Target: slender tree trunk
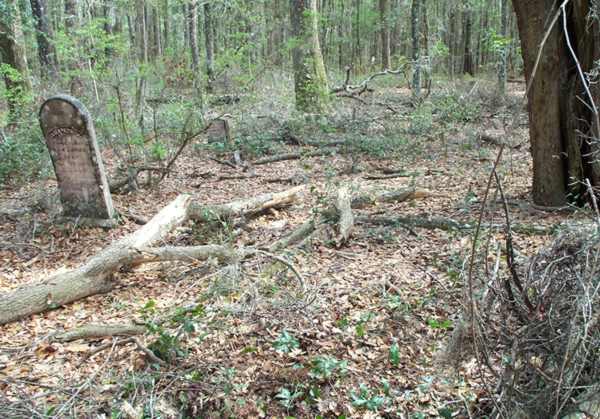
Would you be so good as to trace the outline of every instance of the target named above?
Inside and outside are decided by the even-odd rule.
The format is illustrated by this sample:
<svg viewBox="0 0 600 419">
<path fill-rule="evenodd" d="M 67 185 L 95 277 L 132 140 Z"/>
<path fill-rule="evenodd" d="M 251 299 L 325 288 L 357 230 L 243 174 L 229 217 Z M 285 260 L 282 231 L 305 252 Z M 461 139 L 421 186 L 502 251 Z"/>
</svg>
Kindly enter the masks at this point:
<svg viewBox="0 0 600 419">
<path fill-rule="evenodd" d="M 297 109 L 303 112 L 321 112 L 326 108 L 329 98 L 329 91 L 326 72 L 320 48 L 318 34 L 318 20 L 316 4 L 316 0 L 290 0 L 292 34 L 294 38 L 293 58 L 296 104 Z"/>
<path fill-rule="evenodd" d="M 9 113 L 9 120 L 11 123 L 18 119 L 24 101 L 31 88 L 26 54 L 23 42 L 24 41 L 21 26 L 21 20 L 16 0 L 10 0 L 6 2 L 2 15 L 0 15 L 0 57 L 3 63 L 7 64 L 13 71 L 4 70 L 3 75 L 6 88 L 8 93 L 7 97 Z"/>
<path fill-rule="evenodd" d="M 170 22 L 171 18 L 169 0 L 163 0 L 162 27 L 162 45 L 163 55 L 166 55 L 169 49 L 170 33 L 171 28 L 170 27 Z"/>
<path fill-rule="evenodd" d="M 146 9 L 144 0 L 136 0 L 136 36 L 138 51 L 138 57 L 139 61 L 143 63 L 147 63 L 149 55 L 148 52 L 148 34 L 147 32 Z"/>
<path fill-rule="evenodd" d="M 357 59 L 358 63 L 358 68 L 362 70 L 362 59 L 361 36 L 361 32 L 360 28 L 361 18 L 361 0 L 355 0 L 355 6 L 356 10 L 354 27 L 355 25 L 355 50 L 353 60 L 353 64 Z"/>
<path fill-rule="evenodd" d="M 507 75 L 507 68 L 509 48 L 507 41 L 508 35 L 508 9 L 509 7 L 508 0 L 501 0 L 501 26 L 500 33 L 503 39 L 502 40 L 503 44 L 500 53 L 498 71 L 498 90 L 501 95 L 506 95 Z"/>
<path fill-rule="evenodd" d="M 381 39 L 382 61 L 382 69 L 386 69 L 390 68 L 390 40 L 389 17 L 389 0 L 379 0 L 379 8 L 381 27 Z"/>
<path fill-rule="evenodd" d="M 52 41 L 52 37 L 48 23 L 46 7 L 46 0 L 30 0 L 32 12 L 36 33 L 36 38 L 38 49 L 38 54 L 40 65 L 40 71 L 42 79 L 47 79 L 49 75 L 52 76 L 56 74 L 56 63 L 55 50 Z"/>
<path fill-rule="evenodd" d="M 472 11 L 470 5 L 466 4 L 463 12 L 464 26 L 464 38 L 463 61 L 463 74 L 469 74 L 472 76 L 474 75 L 473 60 L 471 48 L 472 26 Z"/>
<path fill-rule="evenodd" d="M 194 78 L 198 78 L 199 62 L 200 62 L 199 55 L 197 29 L 197 22 L 198 18 L 197 11 L 197 0 L 192 0 L 188 5 L 188 27 L 190 44 L 190 48 L 192 64 L 192 69 L 194 74 Z"/>
<path fill-rule="evenodd" d="M 412 82 L 413 96 L 419 98 L 421 94 L 421 85 L 420 40 L 420 21 L 419 17 L 420 13 L 420 0 L 412 0 L 411 17 L 412 54 L 413 64 L 413 78 Z"/>
<path fill-rule="evenodd" d="M 204 15 L 204 31 L 205 39 L 206 61 L 207 87 L 208 92 L 212 92 L 213 86 L 212 86 L 214 79 L 214 52 L 213 23 L 212 19 L 211 6 L 209 3 L 205 3 L 203 7 Z"/>
<path fill-rule="evenodd" d="M 340 13 L 337 31 L 338 35 L 338 60 L 339 70 L 343 70 L 345 65 L 344 54 L 344 28 L 343 21 L 345 14 L 345 2 L 341 0 L 340 5 Z"/>
</svg>

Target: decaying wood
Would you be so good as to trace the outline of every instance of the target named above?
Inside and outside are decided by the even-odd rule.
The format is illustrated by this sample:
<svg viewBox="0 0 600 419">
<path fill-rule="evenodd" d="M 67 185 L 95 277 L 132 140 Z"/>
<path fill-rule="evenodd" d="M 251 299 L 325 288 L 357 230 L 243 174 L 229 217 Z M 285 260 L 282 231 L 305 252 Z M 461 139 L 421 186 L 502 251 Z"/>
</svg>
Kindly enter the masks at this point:
<svg viewBox="0 0 600 419">
<path fill-rule="evenodd" d="M 397 178 L 404 177 L 414 177 L 418 175 L 418 173 L 414 172 L 411 173 L 407 172 L 400 172 L 396 173 L 386 174 L 380 175 L 368 174 L 362 177 L 367 180 L 381 180 Z"/>
<path fill-rule="evenodd" d="M 427 191 L 410 187 L 391 191 L 381 192 L 366 191 L 352 198 L 351 205 L 351 209 L 360 209 L 380 203 L 398 203 L 413 199 L 419 199 L 433 195 Z M 302 224 L 287 236 L 274 243 L 270 248 L 271 251 L 277 251 L 291 246 L 301 242 L 311 236 L 315 231 L 317 227 L 324 220 L 311 218 Z M 335 217 L 337 213 L 336 208 L 330 207 L 321 212 L 325 218 Z"/>
<path fill-rule="evenodd" d="M 221 205 L 203 206 L 193 202 L 189 195 L 181 195 L 137 231 L 111 245 L 92 257 L 80 267 L 69 271 L 56 273 L 42 282 L 25 285 L 8 294 L 0 295 L 0 325 L 34 314 L 50 310 L 92 295 L 109 292 L 114 288 L 113 273 L 123 267 L 144 263 L 172 260 L 205 260 L 210 257 L 222 259 L 245 257 L 239 250 L 233 250 L 219 246 L 202 246 L 175 248 L 171 247 L 151 248 L 152 243 L 162 240 L 174 229 L 190 218 L 200 222 L 210 220 L 216 215 L 220 217 L 230 217 L 254 214 L 269 208 L 285 206 L 294 201 L 303 188 L 297 187 L 284 192 L 263 194 L 252 198 Z"/>
<path fill-rule="evenodd" d="M 425 198 L 430 196 L 434 196 L 434 194 L 426 190 L 412 187 L 404 188 L 391 191 L 379 192 L 372 192 L 368 191 L 360 194 L 352 199 L 352 208 L 359 209 L 379 203 L 400 203 L 408 200 Z"/>
<path fill-rule="evenodd" d="M 409 227 L 416 227 L 429 229 L 454 230 L 465 230 L 472 229 L 474 225 L 464 224 L 448 218 L 438 217 L 430 217 L 432 218 L 413 216 L 397 216 L 393 217 L 381 216 L 361 216 L 356 218 L 356 223 L 379 225 L 401 225 Z"/>
<path fill-rule="evenodd" d="M 277 162 L 291 160 L 297 160 L 303 158 L 324 156 L 328 156 L 332 154 L 332 150 L 316 150 L 312 151 L 303 153 L 300 152 L 279 154 L 262 158 L 254 161 L 250 164 L 255 165 L 262 165 Z"/>
<path fill-rule="evenodd" d="M 338 225 L 338 229 L 337 246 L 340 247 L 349 240 L 354 224 L 354 218 L 351 206 L 351 192 L 349 186 L 343 186 L 338 189 L 336 199 L 335 206 L 337 210 L 339 218 Z"/>
<path fill-rule="evenodd" d="M 282 192 L 274 193 L 265 193 L 249 199 L 238 200 L 227 204 L 215 205 L 201 205 L 195 202 L 192 203 L 189 209 L 189 215 L 190 219 L 200 222 L 212 221 L 216 218 L 229 218 L 241 216 L 246 216 L 258 213 L 270 208 L 276 208 L 286 206 L 296 201 L 300 194 L 304 190 L 304 186 L 298 186 Z"/>
<path fill-rule="evenodd" d="M 67 342 L 82 339 L 96 339 L 114 336 L 130 336 L 142 334 L 147 330 L 145 326 L 133 324 L 123 325 L 100 325 L 90 324 L 60 333 L 53 336 L 53 340 L 61 342 Z"/>
</svg>

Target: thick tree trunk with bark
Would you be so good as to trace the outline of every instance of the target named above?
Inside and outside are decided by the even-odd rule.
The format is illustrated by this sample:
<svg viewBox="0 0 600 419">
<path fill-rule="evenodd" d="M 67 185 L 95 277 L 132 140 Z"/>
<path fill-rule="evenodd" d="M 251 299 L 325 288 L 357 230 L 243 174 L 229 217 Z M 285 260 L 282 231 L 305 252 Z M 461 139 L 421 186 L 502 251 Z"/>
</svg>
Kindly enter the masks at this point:
<svg viewBox="0 0 600 419">
<path fill-rule="evenodd" d="M 293 58 L 296 104 L 297 109 L 303 112 L 318 113 L 326 107 L 329 100 L 329 91 L 326 72 L 320 47 L 318 33 L 318 20 L 316 4 L 316 0 L 290 0 L 292 34 L 294 38 Z"/>
<path fill-rule="evenodd" d="M 598 115 L 593 110 L 598 103 L 599 93 L 597 84 L 591 86 L 592 102 L 582 83 L 582 74 L 586 79 L 600 57 L 600 34 L 598 20 L 589 18 L 593 0 L 580 0 L 569 2 L 566 7 L 566 16 L 558 15 L 558 4 L 553 0 L 512 0 L 517 16 L 526 76 L 529 89 L 528 94 L 529 126 L 533 167 L 533 198 L 535 203 L 544 206 L 562 206 L 568 201 L 581 203 L 585 189 L 582 182 L 587 177 L 595 187 L 600 185 L 600 167 L 598 163 Z M 540 46 L 546 34 L 547 38 L 534 74 Z M 554 17 L 558 18 L 549 32 L 549 26 Z M 568 48 L 567 39 L 572 47 L 572 52 Z"/>
</svg>

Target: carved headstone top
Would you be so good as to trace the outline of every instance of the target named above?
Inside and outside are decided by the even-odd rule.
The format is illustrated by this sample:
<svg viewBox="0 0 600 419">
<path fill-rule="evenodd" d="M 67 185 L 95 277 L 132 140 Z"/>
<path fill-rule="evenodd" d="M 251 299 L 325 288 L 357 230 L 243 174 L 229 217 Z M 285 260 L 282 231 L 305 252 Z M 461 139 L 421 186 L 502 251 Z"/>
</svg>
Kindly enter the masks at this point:
<svg viewBox="0 0 600 419">
<path fill-rule="evenodd" d="M 96 219 L 111 219 L 114 215 L 114 210 L 107 180 L 96 138 L 93 123 L 89 113 L 82 103 L 69 95 L 57 95 L 46 100 L 41 107 L 39 117 L 41 127 L 51 156 L 59 186 L 64 215 L 68 217 L 82 217 Z"/>
</svg>

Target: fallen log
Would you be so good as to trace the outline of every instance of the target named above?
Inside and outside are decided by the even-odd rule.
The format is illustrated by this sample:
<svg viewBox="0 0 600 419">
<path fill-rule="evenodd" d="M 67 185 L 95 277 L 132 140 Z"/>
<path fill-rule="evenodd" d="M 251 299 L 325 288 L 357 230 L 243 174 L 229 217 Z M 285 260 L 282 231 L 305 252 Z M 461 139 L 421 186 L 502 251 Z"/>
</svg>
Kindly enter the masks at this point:
<svg viewBox="0 0 600 419">
<path fill-rule="evenodd" d="M 22 318 L 29 315 L 43 312 L 92 295 L 109 292 L 113 289 L 115 283 L 112 279 L 112 274 L 116 271 L 131 257 L 132 249 L 142 248 L 165 237 L 169 232 L 187 219 L 187 211 L 192 198 L 188 195 L 181 195 L 163 209 L 145 225 L 132 234 L 118 241 L 91 258 L 81 267 L 66 272 L 56 273 L 40 283 L 27 284 L 8 294 L 0 296 L 0 324 L 5 324 Z"/>
<path fill-rule="evenodd" d="M 452 219 L 440 217 L 431 217 L 431 218 L 415 216 L 397 216 L 393 217 L 381 216 L 376 217 L 372 216 L 361 216 L 356 218 L 357 223 L 377 225 L 401 225 L 409 227 L 414 227 L 430 229 L 439 229 L 448 231 L 453 230 L 467 230 L 472 229 L 475 225 L 468 224 L 464 224 Z"/>
<path fill-rule="evenodd" d="M 25 317 L 29 315 L 48 311 L 89 296 L 109 292 L 114 288 L 115 282 L 111 276 L 122 267 L 144 263 L 180 260 L 205 260 L 211 257 L 221 259 L 245 257 L 245 253 L 220 246 L 169 247 L 153 248 L 149 246 L 162 239 L 189 218 L 199 221 L 211 220 L 214 215 L 231 217 L 254 214 L 269 208 L 288 205 L 295 200 L 303 187 L 297 187 L 280 193 L 267 193 L 252 198 L 221 205 L 203 206 L 193 202 L 189 195 L 181 195 L 162 210 L 140 229 L 116 242 L 89 259 L 81 267 L 65 272 L 58 272 L 40 283 L 27 284 L 7 294 L 0 295 L 0 324 L 5 324 Z"/>
<path fill-rule="evenodd" d="M 306 152 L 304 153 L 298 152 L 279 154 L 262 158 L 254 161 L 250 164 L 254 165 L 262 165 L 277 162 L 291 160 L 297 160 L 306 157 L 310 157 L 329 156 L 332 154 L 332 150 L 318 150 L 314 151 Z"/>
<path fill-rule="evenodd" d="M 131 324 L 111 325 L 98 325 L 90 324 L 57 334 L 52 337 L 53 340 L 60 342 L 68 342 L 80 339 L 96 339 L 114 336 L 132 336 L 142 334 L 146 332 L 147 328 L 142 325 Z"/>
<path fill-rule="evenodd" d="M 218 205 L 201 205 L 194 201 L 190 206 L 189 211 L 189 218 L 198 222 L 208 222 L 218 218 L 231 218 L 241 216 L 246 216 L 259 213 L 270 208 L 276 208 L 286 206 L 296 201 L 300 193 L 304 190 L 304 186 L 298 186 L 282 192 L 272 193 L 266 193 L 252 198 L 234 201 L 230 203 Z"/>
</svg>

